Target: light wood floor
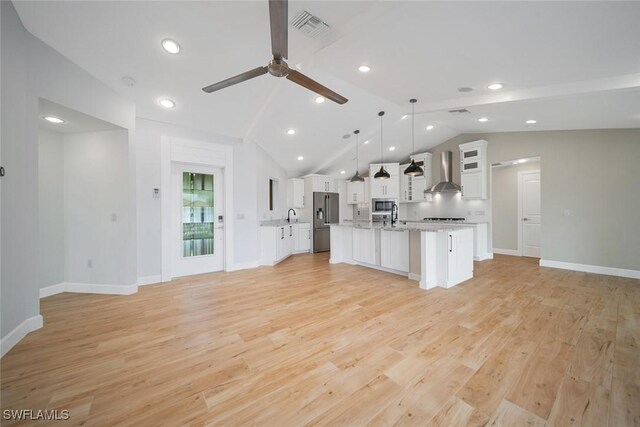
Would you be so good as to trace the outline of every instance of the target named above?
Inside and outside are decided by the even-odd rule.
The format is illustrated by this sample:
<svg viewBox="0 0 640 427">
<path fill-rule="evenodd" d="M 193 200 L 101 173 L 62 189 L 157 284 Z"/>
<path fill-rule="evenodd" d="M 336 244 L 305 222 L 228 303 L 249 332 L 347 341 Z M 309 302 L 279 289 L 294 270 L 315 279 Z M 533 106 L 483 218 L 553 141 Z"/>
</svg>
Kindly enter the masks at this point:
<svg viewBox="0 0 640 427">
<path fill-rule="evenodd" d="M 330 266 L 326 254 L 295 256 L 277 266 L 237 272 L 205 275 L 142 288 L 138 294 L 127 296 L 61 294 L 41 300 L 46 327 L 29 335 L 2 359 L 2 409 L 70 409 L 72 425 L 180 425 L 189 424 L 290 426 L 309 425 L 556 425 L 611 426 L 640 425 L 640 281 L 537 267 L 534 260 L 502 256 L 475 265 L 475 279 L 451 289 L 420 290 L 416 283 L 391 274 L 342 264 Z"/>
</svg>

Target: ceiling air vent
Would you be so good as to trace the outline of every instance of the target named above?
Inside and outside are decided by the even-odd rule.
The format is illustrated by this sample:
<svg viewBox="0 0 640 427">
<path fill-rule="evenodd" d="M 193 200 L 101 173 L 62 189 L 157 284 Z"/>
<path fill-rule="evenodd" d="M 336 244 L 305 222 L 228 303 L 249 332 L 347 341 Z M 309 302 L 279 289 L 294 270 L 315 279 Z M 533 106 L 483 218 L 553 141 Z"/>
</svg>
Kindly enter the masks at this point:
<svg viewBox="0 0 640 427">
<path fill-rule="evenodd" d="M 309 36 L 313 38 L 317 38 L 325 34 L 329 30 L 330 26 L 321 19 L 306 11 L 300 11 L 290 22 L 291 25 Z"/>
<path fill-rule="evenodd" d="M 470 111 L 464 108 L 460 109 L 456 109 L 450 110 L 448 112 L 455 115 L 464 114 L 469 114 L 470 112 Z"/>
</svg>

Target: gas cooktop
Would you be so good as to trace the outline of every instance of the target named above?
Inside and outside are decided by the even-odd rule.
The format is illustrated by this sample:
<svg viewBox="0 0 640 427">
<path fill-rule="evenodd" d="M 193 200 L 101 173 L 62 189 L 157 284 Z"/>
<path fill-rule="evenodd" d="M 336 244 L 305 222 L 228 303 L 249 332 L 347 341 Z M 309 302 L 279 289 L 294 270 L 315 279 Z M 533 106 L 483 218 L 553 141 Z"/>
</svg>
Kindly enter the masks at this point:
<svg viewBox="0 0 640 427">
<path fill-rule="evenodd" d="M 423 221 L 430 222 L 458 222 L 465 221 L 465 218 L 461 217 L 451 217 L 447 218 L 443 217 L 433 217 L 431 218 L 424 218 Z"/>
</svg>

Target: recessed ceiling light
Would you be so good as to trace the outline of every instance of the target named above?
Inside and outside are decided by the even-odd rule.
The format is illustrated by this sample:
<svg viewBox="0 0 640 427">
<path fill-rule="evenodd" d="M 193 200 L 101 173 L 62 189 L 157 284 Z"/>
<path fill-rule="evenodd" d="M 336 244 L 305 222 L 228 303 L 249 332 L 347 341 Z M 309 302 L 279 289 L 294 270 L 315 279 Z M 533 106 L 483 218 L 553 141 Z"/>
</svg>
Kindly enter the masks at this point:
<svg viewBox="0 0 640 427">
<path fill-rule="evenodd" d="M 323 103 L 325 102 L 325 98 L 321 96 L 319 96 L 315 98 L 315 102 L 319 104 Z"/>
<path fill-rule="evenodd" d="M 478 122 L 487 122 L 489 119 L 485 117 L 482 117 L 478 119 Z"/>
<path fill-rule="evenodd" d="M 289 129 L 286 131 L 288 135 L 294 135 L 296 133 L 295 129 Z"/>
<path fill-rule="evenodd" d="M 340 171 L 340 174 L 345 174 L 346 172 L 347 171 L 344 170 Z"/>
<path fill-rule="evenodd" d="M 427 129 L 428 131 L 433 129 L 434 127 L 434 125 L 429 125 L 426 127 L 426 131 Z"/>
<path fill-rule="evenodd" d="M 171 39 L 164 39 L 162 42 L 162 46 L 165 51 L 171 54 L 176 54 L 180 52 L 180 48 L 179 44 L 175 41 Z"/>
<path fill-rule="evenodd" d="M 520 164 L 524 163 L 528 160 L 526 159 L 520 159 L 516 161 L 518 162 L 516 163 Z"/>
<path fill-rule="evenodd" d="M 370 140 L 367 140 L 363 142 L 363 145 L 369 144 L 370 142 Z"/>
<path fill-rule="evenodd" d="M 526 122 L 524 123 L 529 124 L 535 124 L 538 122 L 535 120 L 526 120 Z"/>
<path fill-rule="evenodd" d="M 491 90 L 498 90 L 503 88 L 503 84 L 495 82 L 497 83 L 488 84 L 487 88 Z"/>
<path fill-rule="evenodd" d="M 298 156 L 297 159 L 298 160 L 300 161 L 304 159 L 304 157 L 302 156 Z"/>
<path fill-rule="evenodd" d="M 358 68 L 359 71 L 365 73 L 369 72 L 372 69 L 369 66 L 365 65 L 360 65 Z"/>
<path fill-rule="evenodd" d="M 57 117 L 53 116 L 44 116 L 43 118 L 49 122 L 56 124 L 61 124 L 65 122 L 65 121 Z"/>
<path fill-rule="evenodd" d="M 407 115 L 403 115 L 401 118 L 401 120 L 403 120 L 407 118 L 409 116 Z"/>
<path fill-rule="evenodd" d="M 160 105 L 165 108 L 170 109 L 175 107 L 175 103 L 172 99 L 166 98 L 162 98 L 158 100 L 159 105 Z"/>
<path fill-rule="evenodd" d="M 390 148 L 389 146 L 389 151 L 394 151 L 395 149 L 394 145 L 393 147 L 392 145 Z"/>
</svg>

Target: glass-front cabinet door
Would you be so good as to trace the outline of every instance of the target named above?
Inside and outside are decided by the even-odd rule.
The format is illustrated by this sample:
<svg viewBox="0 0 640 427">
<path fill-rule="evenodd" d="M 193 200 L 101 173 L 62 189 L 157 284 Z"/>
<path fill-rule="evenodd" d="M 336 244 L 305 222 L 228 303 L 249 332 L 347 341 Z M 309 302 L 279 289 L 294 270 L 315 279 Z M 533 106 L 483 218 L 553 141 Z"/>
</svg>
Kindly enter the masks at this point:
<svg viewBox="0 0 640 427">
<path fill-rule="evenodd" d="M 215 254 L 215 220 L 214 192 L 215 188 L 214 175 L 210 174 L 188 172 L 184 171 L 182 177 L 182 256 L 186 258 L 207 255 Z"/>
</svg>

